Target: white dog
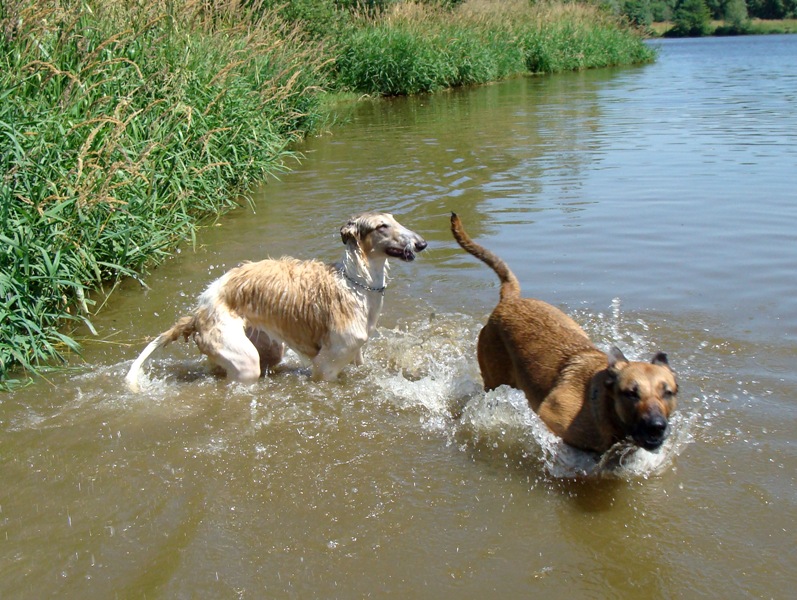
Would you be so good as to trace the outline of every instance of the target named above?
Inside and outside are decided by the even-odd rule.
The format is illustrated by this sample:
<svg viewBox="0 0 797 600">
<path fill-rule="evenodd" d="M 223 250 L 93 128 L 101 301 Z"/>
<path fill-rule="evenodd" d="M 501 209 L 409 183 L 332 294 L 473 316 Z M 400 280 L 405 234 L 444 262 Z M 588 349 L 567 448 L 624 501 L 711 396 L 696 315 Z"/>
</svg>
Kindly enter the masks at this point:
<svg viewBox="0 0 797 600">
<path fill-rule="evenodd" d="M 213 282 L 199 297 L 197 307 L 150 343 L 130 367 L 125 380 L 132 391 L 137 391 L 139 375 L 143 364 L 155 350 L 181 337 L 187 340 L 191 336 L 202 353 L 232 380 L 252 383 L 282 360 L 285 345 L 311 360 L 314 380 L 334 380 L 348 363 L 362 364 L 362 347 L 374 331 L 382 308 L 389 256 L 409 262 L 428 245 L 423 238 L 400 224 L 389 213 L 364 213 L 351 218 L 339 231 L 346 249 L 341 263 L 328 265 L 316 260 L 302 261 L 290 258 L 243 263 Z"/>
</svg>

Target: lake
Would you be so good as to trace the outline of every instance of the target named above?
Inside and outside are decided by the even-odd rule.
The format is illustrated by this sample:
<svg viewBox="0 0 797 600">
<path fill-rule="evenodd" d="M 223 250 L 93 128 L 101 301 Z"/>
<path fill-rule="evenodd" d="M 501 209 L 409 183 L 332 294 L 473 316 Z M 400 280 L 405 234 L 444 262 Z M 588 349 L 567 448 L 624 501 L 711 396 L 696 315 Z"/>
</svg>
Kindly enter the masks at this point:
<svg viewBox="0 0 797 600">
<path fill-rule="evenodd" d="M 797 35 L 655 41 L 660 56 L 654 65 L 538 77 L 408 99 L 366 100 L 341 110 L 341 123 L 300 146 L 305 160 L 255 193 L 255 210 L 241 209 L 202 231 L 197 241 L 146 277 L 147 289 L 130 280 L 121 285 L 94 321 L 99 336 L 86 339 L 82 363 L 0 398 L 0 598 L 518 598 L 786 598 L 797 585 L 797 292 L 797 175 Z M 313 383 L 304 364 L 292 354 L 277 373 L 250 387 L 212 378 L 192 345 L 175 344 L 152 357 L 143 394 L 128 393 L 121 379 L 144 344 L 188 310 L 207 283 L 242 260 L 288 255 L 334 261 L 343 253 L 338 230 L 351 213 L 386 209 L 430 243 L 414 264 L 393 263 L 378 336 L 366 346 L 364 366 L 348 368 L 337 383 Z M 680 402 L 671 438 L 660 452 L 627 454 L 611 469 L 561 444 L 530 411 L 521 392 L 505 388 L 484 394 L 474 352 L 477 334 L 499 296 L 495 274 L 456 245 L 447 229 L 451 210 L 460 214 L 471 236 L 506 260 L 528 294 L 567 310 L 603 350 L 618 344 L 630 358 L 646 360 L 662 349 L 680 378 Z"/>
</svg>

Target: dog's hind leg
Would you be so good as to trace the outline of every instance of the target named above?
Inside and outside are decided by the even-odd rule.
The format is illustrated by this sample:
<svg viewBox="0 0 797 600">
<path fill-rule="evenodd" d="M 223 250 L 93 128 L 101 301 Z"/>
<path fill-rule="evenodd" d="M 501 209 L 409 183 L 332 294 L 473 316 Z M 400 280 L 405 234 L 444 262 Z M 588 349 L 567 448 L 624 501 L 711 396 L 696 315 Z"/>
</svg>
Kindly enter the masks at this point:
<svg viewBox="0 0 797 600">
<path fill-rule="evenodd" d="M 246 336 L 256 349 L 259 355 L 261 377 L 267 373 L 280 363 L 283 357 L 285 347 L 283 343 L 274 340 L 263 331 L 249 326 L 246 330 Z"/>
<path fill-rule="evenodd" d="M 502 385 L 517 386 L 513 376 L 512 361 L 497 326 L 489 319 L 478 336 L 477 355 L 485 391 L 490 391 Z"/>
<path fill-rule="evenodd" d="M 213 364 L 223 369 L 231 380 L 246 383 L 252 383 L 259 379 L 261 371 L 260 363 L 261 359 L 256 347 L 247 336 L 244 323 L 242 319 L 230 316 L 219 318 L 213 332 L 204 335 L 201 349 L 210 359 Z"/>
</svg>

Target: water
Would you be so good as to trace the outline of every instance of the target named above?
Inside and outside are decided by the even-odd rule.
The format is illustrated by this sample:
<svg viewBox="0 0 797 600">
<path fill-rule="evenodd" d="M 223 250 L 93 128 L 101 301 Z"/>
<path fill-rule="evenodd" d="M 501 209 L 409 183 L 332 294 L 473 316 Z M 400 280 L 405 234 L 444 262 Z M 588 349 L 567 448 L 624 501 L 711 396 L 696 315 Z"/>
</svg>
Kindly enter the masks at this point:
<svg viewBox="0 0 797 600">
<path fill-rule="evenodd" d="M 96 320 L 100 338 L 87 341 L 83 364 L 1 399 L 0 423 L 0 598 L 198 598 L 521 597 L 560 598 L 790 597 L 796 582 L 797 473 L 795 375 L 797 306 L 794 294 L 797 148 L 797 36 L 659 42 L 660 60 L 650 66 L 527 79 L 428 97 L 360 103 L 345 115 L 349 122 L 307 142 L 302 166 L 259 191 L 256 213 L 243 209 L 203 232 L 196 250 L 187 248 L 147 278 L 149 290 L 127 281 Z M 349 214 L 366 209 L 387 209 L 431 243 L 415 264 L 393 264 L 379 336 L 369 342 L 365 366 L 348 369 L 339 383 L 312 383 L 294 355 L 276 376 L 249 388 L 209 378 L 194 349 L 180 343 L 147 363 L 148 385 L 141 396 L 126 392 L 121 377 L 147 338 L 171 325 L 209 281 L 242 260 L 287 254 L 336 260 L 342 250 L 337 230 Z M 457 210 L 473 237 L 508 260 L 526 292 L 568 310 L 604 350 L 614 343 L 636 359 L 664 349 L 679 375 L 682 392 L 672 438 L 660 454 L 617 455 L 609 465 L 562 446 L 528 409 L 521 393 L 508 389 L 482 393 L 474 341 L 498 294 L 495 275 L 455 245 L 447 229 L 449 211 Z"/>
</svg>

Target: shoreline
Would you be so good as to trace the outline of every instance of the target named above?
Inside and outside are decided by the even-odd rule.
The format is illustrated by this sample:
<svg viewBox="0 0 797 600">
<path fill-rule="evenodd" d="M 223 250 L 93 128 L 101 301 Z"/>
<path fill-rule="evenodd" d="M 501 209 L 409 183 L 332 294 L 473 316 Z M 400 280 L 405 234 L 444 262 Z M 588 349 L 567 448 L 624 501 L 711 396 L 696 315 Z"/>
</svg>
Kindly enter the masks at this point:
<svg viewBox="0 0 797 600">
<path fill-rule="evenodd" d="M 756 19 L 748 20 L 741 30 L 731 28 L 729 24 L 723 21 L 710 21 L 711 33 L 704 37 L 720 37 L 744 35 L 764 35 L 797 34 L 797 19 L 770 20 Z M 673 28 L 673 22 L 657 22 L 651 24 L 648 29 L 648 39 L 660 39 L 667 38 L 666 32 Z"/>
</svg>

